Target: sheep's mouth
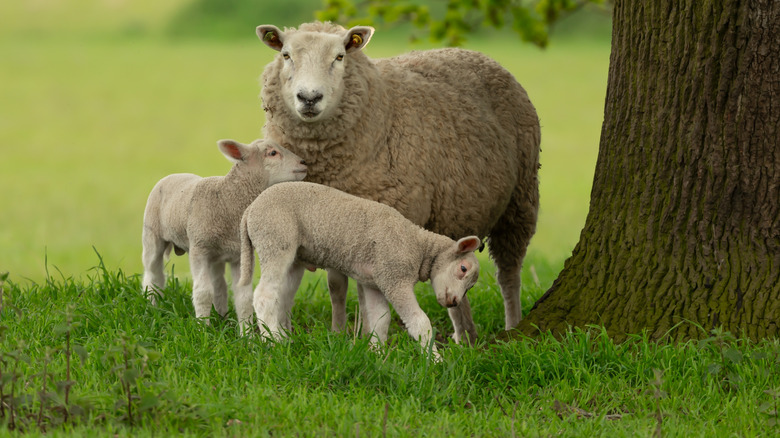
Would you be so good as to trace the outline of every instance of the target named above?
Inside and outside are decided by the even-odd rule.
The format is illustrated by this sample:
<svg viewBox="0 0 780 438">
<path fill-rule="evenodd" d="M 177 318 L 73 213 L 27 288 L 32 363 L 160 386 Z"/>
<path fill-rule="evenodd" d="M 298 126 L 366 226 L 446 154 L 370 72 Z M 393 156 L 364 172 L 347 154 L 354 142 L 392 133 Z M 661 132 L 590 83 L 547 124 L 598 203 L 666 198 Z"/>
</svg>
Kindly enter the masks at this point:
<svg viewBox="0 0 780 438">
<path fill-rule="evenodd" d="M 312 108 L 313 109 L 306 109 L 298 112 L 305 119 L 312 119 L 318 116 L 321 112 Z"/>
</svg>

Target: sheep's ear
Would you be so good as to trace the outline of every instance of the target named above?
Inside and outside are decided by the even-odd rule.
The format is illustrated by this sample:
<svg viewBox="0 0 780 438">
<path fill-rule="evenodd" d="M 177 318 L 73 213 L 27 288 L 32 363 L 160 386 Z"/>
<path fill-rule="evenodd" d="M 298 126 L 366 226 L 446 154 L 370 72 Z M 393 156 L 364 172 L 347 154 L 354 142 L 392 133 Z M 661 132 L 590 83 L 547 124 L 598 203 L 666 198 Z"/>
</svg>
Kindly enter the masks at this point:
<svg viewBox="0 0 780 438">
<path fill-rule="evenodd" d="M 284 40 L 284 33 L 275 26 L 273 25 L 261 25 L 256 28 L 256 33 L 262 42 L 274 50 L 279 51 L 282 49 Z"/>
<path fill-rule="evenodd" d="M 355 26 L 347 31 L 344 41 L 346 52 L 349 53 L 361 49 L 367 45 L 371 38 L 374 32 L 374 28 L 367 26 Z"/>
<path fill-rule="evenodd" d="M 238 163 L 244 161 L 247 154 L 247 146 L 241 143 L 234 140 L 224 139 L 226 140 L 218 140 L 218 147 L 222 153 L 228 160 L 234 163 Z"/>
<path fill-rule="evenodd" d="M 457 241 L 457 251 L 459 254 L 462 253 L 473 252 L 477 250 L 481 246 L 481 241 L 478 237 L 474 236 L 470 236 L 468 237 L 464 237 Z"/>
</svg>

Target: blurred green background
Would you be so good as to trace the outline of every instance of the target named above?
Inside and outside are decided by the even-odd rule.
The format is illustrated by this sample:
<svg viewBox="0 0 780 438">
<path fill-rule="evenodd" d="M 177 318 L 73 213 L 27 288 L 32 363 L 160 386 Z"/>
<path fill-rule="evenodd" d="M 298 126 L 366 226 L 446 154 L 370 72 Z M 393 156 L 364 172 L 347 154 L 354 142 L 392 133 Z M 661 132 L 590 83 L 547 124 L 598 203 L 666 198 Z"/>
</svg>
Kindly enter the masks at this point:
<svg viewBox="0 0 780 438">
<path fill-rule="evenodd" d="M 259 76 L 274 54 L 257 40 L 253 29 L 260 24 L 291 26 L 313 19 L 321 0 L 287 0 L 283 2 L 250 2 L 206 0 L 173 0 L 165 2 L 146 0 L 27 0 L 0 3 L 0 181 L 2 209 L 0 216 L 0 271 L 10 271 L 12 280 L 42 282 L 47 276 L 81 277 L 99 262 L 96 249 L 107 268 L 141 273 L 141 224 L 146 198 L 154 183 L 169 173 L 190 172 L 206 176 L 226 173 L 230 165 L 217 151 L 216 140 L 227 137 L 246 142 L 261 136 L 264 121 L 259 96 Z M 609 55 L 609 16 L 591 11 L 562 20 L 555 28 L 550 46 L 545 50 L 521 43 L 512 33 L 497 31 L 474 34 L 465 47 L 490 54 L 509 69 L 527 90 L 538 111 L 542 126 L 541 211 L 537 234 L 530 247 L 526 267 L 558 271 L 576 243 L 586 215 L 601 126 Z M 379 29 L 365 51 L 371 57 L 392 56 L 406 51 L 433 47 L 429 42 L 410 43 L 410 28 Z M 186 257 L 174 257 L 177 275 L 189 276 Z"/>
</svg>

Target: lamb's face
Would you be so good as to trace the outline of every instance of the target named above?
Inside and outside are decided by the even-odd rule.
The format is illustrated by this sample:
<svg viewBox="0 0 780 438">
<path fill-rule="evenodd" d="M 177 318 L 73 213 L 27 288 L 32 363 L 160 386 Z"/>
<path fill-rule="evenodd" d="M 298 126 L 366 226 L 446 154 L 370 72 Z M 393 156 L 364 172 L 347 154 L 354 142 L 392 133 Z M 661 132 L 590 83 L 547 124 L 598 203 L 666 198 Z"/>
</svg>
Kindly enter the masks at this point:
<svg viewBox="0 0 780 438">
<path fill-rule="evenodd" d="M 477 237 L 471 236 L 459 240 L 454 247 L 449 249 L 437 257 L 431 272 L 432 285 L 439 304 L 445 307 L 455 307 L 459 305 L 467 291 L 477 282 L 479 274 L 479 263 L 474 253 L 481 243 Z"/>
<path fill-rule="evenodd" d="M 299 181 L 303 180 L 307 173 L 307 167 L 304 160 L 289 150 L 274 142 L 263 140 L 254 143 L 258 150 L 255 155 L 262 171 L 267 179 L 269 186 L 280 182 L 291 181 Z"/>
<path fill-rule="evenodd" d="M 350 53 L 362 49 L 367 43 L 373 32 L 373 27 L 356 27 L 339 34 L 307 31 L 294 31 L 282 32 L 274 26 L 259 26 L 256 33 L 266 45 L 280 52 L 277 56 L 282 63 L 280 72 L 281 92 L 286 106 L 304 122 L 316 122 L 330 118 L 340 103 L 344 90 L 344 77 Z"/>
<path fill-rule="evenodd" d="M 307 167 L 305 161 L 291 151 L 272 141 L 259 139 L 248 145 L 233 140 L 226 139 L 218 141 L 219 150 L 236 166 L 230 171 L 260 181 L 267 181 L 268 186 L 279 182 L 290 181 L 300 181 L 307 175 Z"/>
</svg>

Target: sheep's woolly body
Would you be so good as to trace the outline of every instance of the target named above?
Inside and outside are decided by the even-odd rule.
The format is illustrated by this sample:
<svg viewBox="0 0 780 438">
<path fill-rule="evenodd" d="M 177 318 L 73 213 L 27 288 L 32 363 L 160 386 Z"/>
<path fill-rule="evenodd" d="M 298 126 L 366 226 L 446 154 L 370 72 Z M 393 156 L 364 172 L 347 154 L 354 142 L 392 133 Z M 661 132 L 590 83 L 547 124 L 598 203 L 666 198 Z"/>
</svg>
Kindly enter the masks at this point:
<svg viewBox="0 0 780 438">
<path fill-rule="evenodd" d="M 212 304 L 223 317 L 227 311 L 227 288 L 224 278 L 225 263 L 229 263 L 238 277 L 240 257 L 239 224 L 245 208 L 272 182 L 302 179 L 306 169 L 301 159 L 289 151 L 271 142 L 258 141 L 249 146 L 243 145 L 237 146 L 233 153 L 243 152 L 244 156 L 233 157 L 236 161 L 227 175 L 203 178 L 193 174 L 174 174 L 161 179 L 150 192 L 145 211 L 142 237 L 144 272 L 143 285 L 153 302 L 164 286 L 163 259 L 173 247 L 179 255 L 189 251 L 193 280 L 193 301 L 197 317 L 208 317 Z M 239 319 L 243 326 L 251 314 L 251 288 L 237 288 L 237 277 L 234 281 L 234 298 Z M 271 159 L 264 155 L 270 150 L 280 154 Z M 238 144 L 227 139 L 219 143 Z"/>
<path fill-rule="evenodd" d="M 478 238 L 472 237 L 472 250 L 457 252 L 458 243 L 448 237 L 433 233 L 414 224 L 389 206 L 354 196 L 326 186 L 304 182 L 278 184 L 266 190 L 245 210 L 240 229 L 242 250 L 241 261 L 242 268 L 240 284 L 250 284 L 254 265 L 253 248 L 257 251 L 262 276 L 255 292 L 255 307 L 262 332 L 266 323 L 273 333 L 279 325 L 289 329 L 289 322 L 274 324 L 279 321 L 287 321 L 289 309 L 275 303 L 288 302 L 290 306 L 298 284 L 291 279 L 302 273 L 304 266 L 315 266 L 338 271 L 359 281 L 367 291 L 377 291 L 392 303 L 407 326 L 421 324 L 420 329 L 430 334 L 430 323 L 419 308 L 413 290 L 416 282 L 432 279 L 437 297 L 442 305 L 455 305 L 477 280 L 479 265 L 472 251 L 479 246 Z M 377 333 L 380 340 L 386 339 L 387 327 L 383 326 Z M 465 266 L 460 280 L 452 280 L 461 265 Z M 376 331 L 377 320 L 369 320 L 366 325 Z M 410 328 L 410 333 L 417 338 L 422 335 Z M 376 308 L 364 309 L 376 313 Z"/>
<path fill-rule="evenodd" d="M 498 269 L 498 280 L 505 298 L 507 328 L 516 325 L 520 318 L 519 295 L 519 270 L 528 244 L 535 230 L 539 200 L 537 179 L 540 132 L 538 117 L 523 87 L 495 61 L 479 53 L 458 48 L 414 52 L 391 58 L 372 60 L 359 50 L 346 53 L 342 100 L 330 117 L 317 121 L 302 121 L 285 102 L 281 93 L 284 78 L 279 76 L 285 61 L 280 54 L 263 70 L 261 95 L 266 115 L 265 135 L 305 158 L 310 167 L 307 180 L 330 186 L 395 207 L 407 218 L 429 230 L 452 237 L 474 234 L 488 239 L 490 251 Z M 283 32 L 287 41 L 301 37 L 316 38 L 320 32 L 346 34 L 344 28 L 326 23 L 311 23 Z"/>
</svg>

